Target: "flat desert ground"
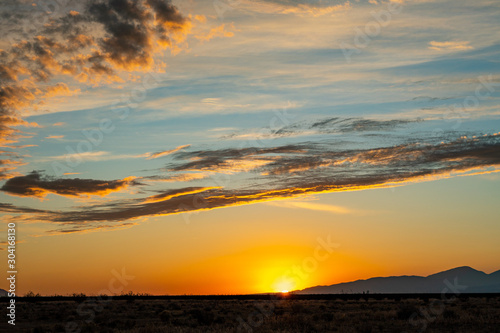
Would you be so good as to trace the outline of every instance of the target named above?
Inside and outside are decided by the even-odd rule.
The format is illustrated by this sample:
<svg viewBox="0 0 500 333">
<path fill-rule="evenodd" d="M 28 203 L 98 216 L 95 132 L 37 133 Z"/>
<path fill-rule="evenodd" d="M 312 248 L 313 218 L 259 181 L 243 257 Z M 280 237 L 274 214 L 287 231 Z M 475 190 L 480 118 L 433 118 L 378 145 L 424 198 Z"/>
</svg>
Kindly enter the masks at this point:
<svg viewBox="0 0 500 333">
<path fill-rule="evenodd" d="M 431 296 L 386 297 L 366 295 L 356 297 L 334 296 L 326 297 L 260 297 L 253 298 L 232 296 L 205 298 L 188 297 L 166 298 L 144 297 L 87 297 L 51 299 L 42 297 L 18 298 L 16 302 L 16 332 L 122 332 L 126 333 L 183 332 L 270 332 L 274 333 L 287 332 L 366 332 L 500 332 L 500 295 L 478 296 L 462 296 L 445 300 Z M 11 328 L 3 325 L 5 331 Z"/>
</svg>

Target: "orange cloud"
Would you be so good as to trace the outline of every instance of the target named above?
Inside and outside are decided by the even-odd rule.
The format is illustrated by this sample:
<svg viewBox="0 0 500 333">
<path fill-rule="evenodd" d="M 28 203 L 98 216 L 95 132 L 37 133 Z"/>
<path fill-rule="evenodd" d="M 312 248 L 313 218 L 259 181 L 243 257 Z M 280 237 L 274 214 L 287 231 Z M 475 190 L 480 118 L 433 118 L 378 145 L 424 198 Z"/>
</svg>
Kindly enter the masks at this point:
<svg viewBox="0 0 500 333">
<path fill-rule="evenodd" d="M 184 196 L 196 194 L 214 189 L 218 189 L 220 187 L 205 187 L 203 188 L 190 188 L 178 190 L 167 191 L 161 194 L 155 195 L 146 198 L 141 202 L 145 204 L 154 203 L 168 201 L 174 198 Z"/>
<path fill-rule="evenodd" d="M 73 96 L 81 92 L 81 90 L 80 89 L 70 90 L 66 84 L 64 83 L 59 83 L 54 86 L 49 87 L 47 88 L 44 96 L 45 98 L 49 98 L 57 96 Z"/>
<path fill-rule="evenodd" d="M 233 37 L 234 33 L 226 30 L 226 24 L 223 24 L 219 26 L 211 29 L 209 33 L 205 35 L 197 35 L 196 38 L 203 41 L 208 41 L 214 38 Z M 230 28 L 234 30 L 235 29 L 234 24 L 230 23 Z"/>
<path fill-rule="evenodd" d="M 205 15 L 196 15 L 195 14 L 194 19 L 202 23 L 204 23 L 208 20 L 207 19 Z"/>
<path fill-rule="evenodd" d="M 24 163 L 20 160 L 6 158 L 4 159 L 0 159 L 0 180 L 3 180 L 15 177 L 20 175 L 18 173 L 10 172 L 16 169 L 18 167 L 27 164 L 25 163 Z M 2 155 L 9 155 L 9 153 L 7 152 L 1 152 Z"/>
</svg>

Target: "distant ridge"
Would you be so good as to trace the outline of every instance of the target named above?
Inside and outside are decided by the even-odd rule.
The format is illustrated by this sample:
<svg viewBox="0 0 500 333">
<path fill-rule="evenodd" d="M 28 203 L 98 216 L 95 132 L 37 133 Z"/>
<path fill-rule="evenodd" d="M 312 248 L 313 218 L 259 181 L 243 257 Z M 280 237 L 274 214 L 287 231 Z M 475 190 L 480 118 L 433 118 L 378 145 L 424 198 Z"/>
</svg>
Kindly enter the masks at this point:
<svg viewBox="0 0 500 333">
<path fill-rule="evenodd" d="M 6 290 L 2 289 L 0 289 L 0 297 L 6 297 L 8 296 L 8 292 Z"/>
<path fill-rule="evenodd" d="M 443 289 L 448 287 L 445 281 L 449 281 L 453 287 L 453 285 L 465 286 L 459 290 L 462 293 L 495 293 L 500 292 L 500 270 L 489 274 L 479 271 L 467 266 L 462 266 L 427 276 L 428 277 L 416 276 L 404 276 L 376 277 L 364 280 L 342 283 L 326 286 L 316 286 L 292 292 L 296 294 L 331 294 L 368 293 L 441 293 Z"/>
</svg>

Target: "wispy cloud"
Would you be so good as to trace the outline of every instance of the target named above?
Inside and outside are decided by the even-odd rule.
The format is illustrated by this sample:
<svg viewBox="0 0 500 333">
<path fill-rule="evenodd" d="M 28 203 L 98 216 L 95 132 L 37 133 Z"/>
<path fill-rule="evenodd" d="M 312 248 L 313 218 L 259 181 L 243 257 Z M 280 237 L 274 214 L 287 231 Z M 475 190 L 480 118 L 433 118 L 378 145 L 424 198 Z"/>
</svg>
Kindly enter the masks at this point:
<svg viewBox="0 0 500 333">
<path fill-rule="evenodd" d="M 159 152 L 153 153 L 149 153 L 149 156 L 146 158 L 149 159 L 154 159 L 166 156 L 174 153 L 189 147 L 191 146 L 188 143 L 187 145 L 183 145 L 173 149 Z"/>
<path fill-rule="evenodd" d="M 282 126 L 278 128 L 269 128 L 266 132 L 261 129 L 257 130 L 251 130 L 236 132 L 222 136 L 221 139 L 241 139 L 246 140 L 250 138 L 259 138 L 266 139 L 282 137 L 290 137 L 307 135 L 330 134 L 343 134 L 351 132 L 370 132 L 385 131 L 413 123 L 423 121 L 420 119 L 399 119 L 387 120 L 360 118 L 330 117 L 316 119 L 296 122 Z"/>
<path fill-rule="evenodd" d="M 3 241 L 1 242 L 0 243 L 0 251 L 2 251 L 6 249 L 7 246 L 8 248 L 9 243 L 7 241 Z M 23 240 L 16 240 L 15 243 L 18 244 L 26 242 Z"/>
<path fill-rule="evenodd" d="M 245 9 L 261 13 L 289 14 L 300 15 L 306 15 L 315 17 L 325 15 L 332 14 L 341 11 L 347 10 L 351 8 L 351 3 L 348 1 L 341 1 L 337 4 L 334 4 L 330 1 L 307 1 L 301 0 L 297 1 L 291 0 L 259 0 L 255 1 L 249 0 L 242 0 L 241 4 Z"/>
<path fill-rule="evenodd" d="M 433 41 L 429 42 L 429 49 L 439 51 L 453 51 L 470 50 L 474 48 L 471 46 L 469 41 L 448 41 L 444 42 Z"/>
<path fill-rule="evenodd" d="M 272 201 L 267 204 L 274 206 L 285 208 L 296 208 L 317 211 L 327 212 L 335 214 L 350 214 L 354 212 L 349 209 L 344 207 L 326 204 L 323 204 L 306 201 Z"/>
<path fill-rule="evenodd" d="M 113 231 L 127 229 L 139 224 L 134 222 L 123 222 L 125 223 L 103 224 L 92 226 L 80 226 L 68 227 L 64 229 L 56 229 L 50 230 L 43 234 L 35 235 L 31 236 L 34 237 L 48 236 L 64 235 L 76 233 L 87 233 L 107 231 Z"/>
<path fill-rule="evenodd" d="M 29 207 L 16 206 L 12 204 L 4 203 L 0 203 L 0 211 L 4 212 L 5 213 L 24 214 L 43 213 L 47 212 L 46 211 L 38 209 L 29 208 Z"/>
<path fill-rule="evenodd" d="M 51 156 L 39 158 L 38 161 L 44 162 L 49 161 L 77 160 L 80 161 L 91 161 L 95 162 L 100 161 L 105 161 L 127 159 L 141 159 L 150 156 L 150 153 L 138 154 L 112 154 L 111 152 L 103 151 L 94 151 L 96 152 L 91 152 L 75 153 L 56 156 Z"/>
<path fill-rule="evenodd" d="M 145 177 L 141 178 L 142 181 L 161 182 L 185 182 L 204 179 L 209 177 L 209 173 L 181 173 L 183 174 L 179 174 L 171 176 L 153 176 Z"/>
<path fill-rule="evenodd" d="M 221 25 L 211 29 L 207 34 L 202 34 L 194 36 L 199 40 L 204 41 L 208 41 L 214 38 L 233 37 L 235 28 L 233 23 L 227 26 L 225 25 L 227 24 L 221 24 Z M 234 31 L 229 31 L 228 28 L 230 29 Z"/>
</svg>

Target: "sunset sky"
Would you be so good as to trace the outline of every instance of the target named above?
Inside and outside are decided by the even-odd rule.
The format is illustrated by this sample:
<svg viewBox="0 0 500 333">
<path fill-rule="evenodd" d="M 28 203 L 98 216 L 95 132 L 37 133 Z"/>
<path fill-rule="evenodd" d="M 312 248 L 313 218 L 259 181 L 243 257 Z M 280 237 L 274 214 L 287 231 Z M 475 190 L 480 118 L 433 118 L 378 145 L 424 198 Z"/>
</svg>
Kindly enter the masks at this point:
<svg viewBox="0 0 500 333">
<path fill-rule="evenodd" d="M 119 271 L 129 277 L 119 291 L 158 294 L 233 294 L 275 292 L 388 275 L 427 275 L 464 264 L 489 273 L 499 269 L 500 205 L 500 2 L 496 0 L 331 0 L 172 0 L 72 0 L 44 1 L 8 0 L 0 3 L 0 199 L 2 260 L 6 262 L 7 222 L 17 222 L 18 289 L 21 295 L 31 290 L 45 295 L 81 293 L 96 294 L 109 290 Z"/>
</svg>

